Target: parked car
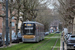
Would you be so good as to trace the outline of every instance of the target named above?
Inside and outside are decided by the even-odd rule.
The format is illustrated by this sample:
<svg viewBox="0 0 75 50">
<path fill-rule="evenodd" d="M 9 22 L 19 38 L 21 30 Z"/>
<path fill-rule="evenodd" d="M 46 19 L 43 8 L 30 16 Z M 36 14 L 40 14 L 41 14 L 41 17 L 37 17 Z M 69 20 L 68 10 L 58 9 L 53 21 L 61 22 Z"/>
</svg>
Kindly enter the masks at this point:
<svg viewBox="0 0 75 50">
<path fill-rule="evenodd" d="M 8 44 L 10 44 L 10 36 L 8 32 Z M 6 34 L 4 38 L 5 44 L 6 46 Z"/>
<path fill-rule="evenodd" d="M 2 33 L 0 33 L 0 36 L 2 36 Z"/>
<path fill-rule="evenodd" d="M 0 46 L 2 46 L 3 45 L 2 34 L 1 32 L 0 34 Z"/>
<path fill-rule="evenodd" d="M 19 43 L 19 40 L 16 34 L 14 33 L 12 33 L 12 43 L 15 42 Z"/>
<path fill-rule="evenodd" d="M 67 40 L 69 37 L 72 33 L 67 33 L 66 36 Z"/>
<path fill-rule="evenodd" d="M 48 35 L 49 33 L 50 32 L 45 32 L 45 35 Z"/>
<path fill-rule="evenodd" d="M 3 41 L 1 35 L 0 37 L 0 46 L 4 45 L 3 44 Z"/>
<path fill-rule="evenodd" d="M 72 33 L 66 33 L 65 37 L 65 41 L 66 43 L 68 39 Z"/>
<path fill-rule="evenodd" d="M 20 42 L 21 40 L 22 42 L 22 34 L 19 32 L 18 31 L 17 36 Z"/>
<path fill-rule="evenodd" d="M 70 49 L 75 48 L 75 35 L 70 35 L 70 36 L 67 41 L 67 49 Z"/>
<path fill-rule="evenodd" d="M 54 32 L 57 33 L 61 33 L 58 31 Z"/>
</svg>

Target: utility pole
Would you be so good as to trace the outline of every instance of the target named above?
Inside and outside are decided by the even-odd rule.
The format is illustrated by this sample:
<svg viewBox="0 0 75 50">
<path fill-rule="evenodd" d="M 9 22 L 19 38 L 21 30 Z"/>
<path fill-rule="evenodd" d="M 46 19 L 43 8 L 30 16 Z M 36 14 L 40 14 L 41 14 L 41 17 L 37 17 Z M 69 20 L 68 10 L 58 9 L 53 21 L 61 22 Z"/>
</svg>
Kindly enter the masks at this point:
<svg viewBox="0 0 75 50">
<path fill-rule="evenodd" d="M 8 0 L 6 0 L 6 46 L 8 46 L 8 35 L 9 31 L 8 24 Z"/>
</svg>

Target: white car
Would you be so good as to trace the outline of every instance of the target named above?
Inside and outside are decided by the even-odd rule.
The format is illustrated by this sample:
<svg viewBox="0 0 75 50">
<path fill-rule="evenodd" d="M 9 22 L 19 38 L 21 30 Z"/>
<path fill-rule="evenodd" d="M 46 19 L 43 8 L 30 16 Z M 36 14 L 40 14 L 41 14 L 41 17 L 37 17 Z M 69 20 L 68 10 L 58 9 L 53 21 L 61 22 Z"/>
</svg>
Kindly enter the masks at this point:
<svg viewBox="0 0 75 50">
<path fill-rule="evenodd" d="M 48 35 L 49 33 L 50 32 L 45 32 L 45 35 Z"/>
<path fill-rule="evenodd" d="M 66 42 L 72 33 L 66 33 L 65 38 L 65 42 Z"/>
</svg>

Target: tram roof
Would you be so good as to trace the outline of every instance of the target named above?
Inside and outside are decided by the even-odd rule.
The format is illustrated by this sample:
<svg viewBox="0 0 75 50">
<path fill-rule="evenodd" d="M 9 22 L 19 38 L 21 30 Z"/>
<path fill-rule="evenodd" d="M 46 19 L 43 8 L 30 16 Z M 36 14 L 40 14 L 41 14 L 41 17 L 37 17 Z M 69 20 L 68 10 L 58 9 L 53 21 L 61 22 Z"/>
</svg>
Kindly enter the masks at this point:
<svg viewBox="0 0 75 50">
<path fill-rule="evenodd" d="M 22 23 L 37 23 L 41 25 L 44 25 L 40 23 L 35 21 L 26 21 Z"/>
</svg>

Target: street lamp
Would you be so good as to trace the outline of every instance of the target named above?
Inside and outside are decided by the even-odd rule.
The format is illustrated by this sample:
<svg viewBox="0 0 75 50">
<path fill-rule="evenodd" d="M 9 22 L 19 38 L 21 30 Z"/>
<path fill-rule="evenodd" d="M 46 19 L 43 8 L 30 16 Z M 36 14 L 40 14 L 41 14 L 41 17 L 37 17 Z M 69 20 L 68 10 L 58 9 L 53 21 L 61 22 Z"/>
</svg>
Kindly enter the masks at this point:
<svg viewBox="0 0 75 50">
<path fill-rule="evenodd" d="M 9 30 L 8 23 L 8 0 L 6 0 L 6 46 L 8 46 L 8 34 Z"/>
</svg>

